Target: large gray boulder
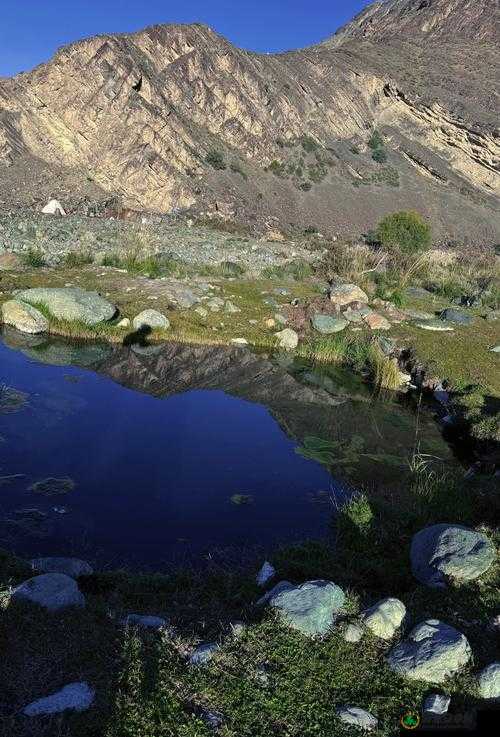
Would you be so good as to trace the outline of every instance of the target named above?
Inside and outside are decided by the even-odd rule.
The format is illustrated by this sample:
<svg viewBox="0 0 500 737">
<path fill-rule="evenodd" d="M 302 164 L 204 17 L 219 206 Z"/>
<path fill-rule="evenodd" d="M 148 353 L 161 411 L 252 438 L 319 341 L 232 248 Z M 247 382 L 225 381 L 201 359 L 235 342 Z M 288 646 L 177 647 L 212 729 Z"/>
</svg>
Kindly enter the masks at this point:
<svg viewBox="0 0 500 737">
<path fill-rule="evenodd" d="M 320 636 L 326 634 L 333 624 L 337 614 L 341 611 L 345 601 L 345 595 L 341 588 L 329 581 L 318 580 L 307 582 L 301 585 L 288 587 L 271 594 L 268 600 L 269 605 L 276 610 L 286 624 L 308 636 Z"/>
<path fill-rule="evenodd" d="M 359 707 L 347 705 L 336 708 L 336 713 L 340 720 L 346 724 L 357 727 L 362 730 L 369 731 L 376 729 L 378 725 L 378 720 L 369 712 Z"/>
<path fill-rule="evenodd" d="M 500 662 L 498 661 L 490 664 L 483 669 L 478 675 L 478 689 L 480 697 L 484 699 L 497 701 L 500 700 Z"/>
<path fill-rule="evenodd" d="M 45 573 L 60 573 L 73 578 L 77 578 L 81 576 L 93 575 L 93 568 L 85 561 L 76 558 L 58 557 L 47 557 L 43 558 L 32 559 L 30 563 L 33 570 Z"/>
<path fill-rule="evenodd" d="M 488 570 L 494 561 L 496 556 L 495 548 L 492 542 L 483 534 L 459 525 L 438 524 L 424 529 L 417 533 L 413 538 L 411 546 L 411 563 L 413 573 L 418 580 L 430 587 L 437 588 L 443 588 L 451 581 L 462 582 L 475 579 Z"/>
<path fill-rule="evenodd" d="M 39 287 L 20 291 L 16 293 L 16 299 L 33 305 L 42 304 L 47 307 L 51 314 L 59 320 L 80 321 L 90 326 L 113 319 L 117 308 L 96 292 L 86 291 L 78 287 L 67 287 L 57 288 Z"/>
<path fill-rule="evenodd" d="M 448 677 L 460 671 L 469 661 L 472 655 L 470 646 L 466 637 L 456 629 L 440 621 L 431 619 L 421 623 L 412 630 L 407 638 L 394 647 L 387 656 L 389 667 L 395 672 L 413 680 L 419 680 L 431 683 L 441 683 Z"/>
<path fill-rule="evenodd" d="M 85 682 L 75 682 L 68 685 L 56 692 L 46 697 L 37 700 L 24 707 L 23 714 L 31 717 L 47 715 L 59 713 L 69 710 L 80 712 L 87 710 L 92 704 L 95 698 L 95 691 Z"/>
<path fill-rule="evenodd" d="M 74 579 L 66 575 L 58 573 L 48 573 L 31 578 L 14 589 L 11 600 L 18 602 L 27 602 L 38 605 L 51 613 L 69 607 L 76 607 L 81 608 L 85 606 L 85 599 Z"/>
<path fill-rule="evenodd" d="M 362 613 L 362 620 L 366 627 L 374 634 L 382 639 L 389 640 L 393 637 L 397 630 L 401 625 L 406 614 L 406 607 L 401 601 L 395 598 L 387 598 L 380 601 Z"/>
<path fill-rule="evenodd" d="M 32 306 L 15 300 L 9 300 L 1 305 L 1 312 L 2 322 L 13 327 L 22 332 L 30 334 L 37 334 L 47 332 L 49 328 L 49 323 L 45 316 L 38 310 Z"/>
</svg>

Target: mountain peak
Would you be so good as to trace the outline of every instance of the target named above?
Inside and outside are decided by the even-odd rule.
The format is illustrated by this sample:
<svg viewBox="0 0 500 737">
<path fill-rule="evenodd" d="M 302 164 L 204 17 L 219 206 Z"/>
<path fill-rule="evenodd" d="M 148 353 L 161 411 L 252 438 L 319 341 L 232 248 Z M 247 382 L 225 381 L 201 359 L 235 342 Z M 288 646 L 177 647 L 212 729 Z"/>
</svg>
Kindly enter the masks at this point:
<svg viewBox="0 0 500 737">
<path fill-rule="evenodd" d="M 330 46 L 338 46 L 346 40 L 352 38 L 372 40 L 376 41 L 393 37 L 402 40 L 412 40 L 421 39 L 454 41 L 460 39 L 488 42 L 499 41 L 499 27 L 498 0 L 384 0 L 370 5 L 325 43 Z"/>
</svg>

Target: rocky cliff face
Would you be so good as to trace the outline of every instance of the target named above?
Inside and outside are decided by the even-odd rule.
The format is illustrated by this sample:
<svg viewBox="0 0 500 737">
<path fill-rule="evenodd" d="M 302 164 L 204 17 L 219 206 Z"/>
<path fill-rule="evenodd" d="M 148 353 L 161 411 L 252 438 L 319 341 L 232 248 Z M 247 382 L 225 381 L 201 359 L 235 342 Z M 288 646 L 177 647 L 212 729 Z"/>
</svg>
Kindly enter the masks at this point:
<svg viewBox="0 0 500 737">
<path fill-rule="evenodd" d="M 386 2 L 375 2 L 363 10 L 354 20 L 338 31 L 330 41 L 330 45 L 337 45 L 349 38 L 360 38 L 380 40 L 393 38 L 398 35 L 421 40 L 442 40 L 449 42 L 458 39 L 476 41 L 498 42 L 499 36 L 498 4 L 489 0 L 386 0 Z"/>
<path fill-rule="evenodd" d="M 495 0 L 439 0 L 394 0 L 373 5 L 330 40 L 313 48 L 279 55 L 259 55 L 238 49 L 205 26 L 155 26 L 135 34 L 95 37 L 61 49 L 51 61 L 12 79 L 0 79 L 0 205 L 36 205 L 48 195 L 66 194 L 70 206 L 85 192 L 89 198 L 118 194 L 129 207 L 168 213 L 174 209 L 190 209 L 195 213 L 218 212 L 260 227 L 277 220 L 282 228 L 316 226 L 328 233 L 357 234 L 373 226 L 382 214 L 403 207 L 417 209 L 433 220 L 437 238 L 489 242 L 500 238 L 500 216 L 497 208 L 499 147 L 497 123 L 498 53 L 494 41 Z M 367 143 L 374 128 L 384 136 L 387 162 L 375 163 Z M 226 168 L 216 168 L 205 160 L 213 150 L 221 154 Z"/>
</svg>

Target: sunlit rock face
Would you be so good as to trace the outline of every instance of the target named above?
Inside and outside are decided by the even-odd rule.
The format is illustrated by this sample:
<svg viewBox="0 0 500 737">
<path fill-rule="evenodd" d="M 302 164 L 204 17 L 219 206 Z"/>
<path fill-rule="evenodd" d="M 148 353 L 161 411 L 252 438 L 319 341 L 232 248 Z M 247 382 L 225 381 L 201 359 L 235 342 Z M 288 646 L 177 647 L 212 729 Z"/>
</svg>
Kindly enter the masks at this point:
<svg viewBox="0 0 500 737">
<path fill-rule="evenodd" d="M 214 212 L 259 226 L 274 216 L 283 224 L 313 222 L 324 231 L 357 233 L 373 226 L 380 214 L 406 206 L 432 217 L 437 235 L 472 242 L 491 242 L 500 235 L 499 214 L 493 209 L 498 188 L 498 146 L 495 100 L 497 57 L 494 17 L 496 1 L 440 0 L 435 1 L 396 0 L 371 6 L 332 38 L 315 47 L 279 55 L 260 55 L 238 49 L 204 25 L 160 25 L 132 34 L 98 36 L 62 48 L 51 61 L 15 78 L 0 80 L 0 181 L 6 184 L 1 200 L 7 204 L 34 204 L 54 192 L 67 209 L 80 202 L 83 191 L 95 197 L 118 194 L 128 207 L 165 213 L 180 208 L 192 208 L 195 213 Z M 385 168 L 373 162 L 366 144 L 372 128 L 384 131 L 389 158 Z M 227 168 L 217 171 L 205 161 L 213 149 L 222 152 Z M 316 142 L 322 163 L 301 147 L 305 136 Z M 303 179 L 287 171 L 303 154 L 305 159 Z M 265 169 L 282 165 L 279 177 Z"/>
</svg>

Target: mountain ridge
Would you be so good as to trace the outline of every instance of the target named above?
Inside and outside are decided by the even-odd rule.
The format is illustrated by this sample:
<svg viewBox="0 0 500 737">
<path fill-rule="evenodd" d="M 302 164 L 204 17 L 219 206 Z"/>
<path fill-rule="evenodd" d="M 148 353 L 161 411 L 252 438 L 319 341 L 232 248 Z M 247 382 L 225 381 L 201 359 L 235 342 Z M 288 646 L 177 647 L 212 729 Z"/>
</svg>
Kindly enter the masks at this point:
<svg viewBox="0 0 500 737">
<path fill-rule="evenodd" d="M 184 210 L 194 214 L 219 213 L 262 229 L 272 222 L 286 229 L 313 224 L 325 231 L 355 234 L 370 228 L 383 213 L 400 208 L 418 209 L 433 221 L 438 238 L 484 242 L 500 239 L 497 118 L 498 100 L 498 52 L 489 41 L 416 41 L 414 33 L 379 43 L 374 40 L 380 9 L 389 10 L 395 24 L 403 7 L 414 8 L 414 0 L 391 0 L 371 6 L 326 42 L 300 50 L 265 55 L 238 48 L 204 24 L 159 24 L 131 33 L 97 35 L 60 48 L 51 60 L 13 78 L 0 78 L 0 190 L 0 206 L 37 206 L 50 194 L 76 199 L 75 187 L 87 199 L 118 195 L 128 207 L 161 212 Z M 373 163 L 367 143 L 373 129 L 381 128 L 389 161 L 384 165 Z M 227 168 L 213 169 L 205 159 L 212 150 L 221 151 Z M 371 18 L 371 40 L 361 36 L 366 17 Z M 469 0 L 447 0 L 456 10 L 470 6 Z M 22 173 L 28 168 L 35 174 L 36 189 Z M 497 6 L 492 0 L 480 0 L 483 10 Z M 430 5 L 440 13 L 444 0 Z M 444 23 L 454 20 L 449 12 Z"/>
</svg>

